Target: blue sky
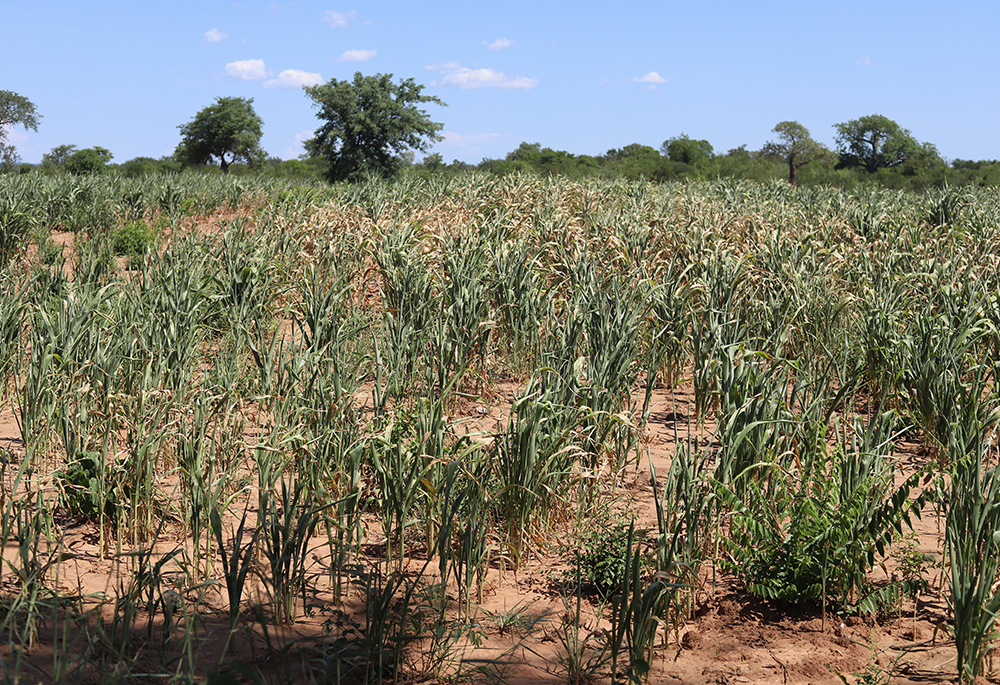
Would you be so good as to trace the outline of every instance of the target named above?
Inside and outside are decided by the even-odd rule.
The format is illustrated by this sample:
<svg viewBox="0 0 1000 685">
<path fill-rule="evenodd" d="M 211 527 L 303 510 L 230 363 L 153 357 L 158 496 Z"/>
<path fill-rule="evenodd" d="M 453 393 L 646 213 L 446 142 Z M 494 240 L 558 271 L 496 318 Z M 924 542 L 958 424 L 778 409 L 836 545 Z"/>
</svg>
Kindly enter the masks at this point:
<svg viewBox="0 0 1000 685">
<path fill-rule="evenodd" d="M 15 129 L 9 135 L 24 161 L 35 162 L 60 143 L 109 148 L 118 163 L 139 156 L 169 155 L 179 141 L 178 127 L 220 96 L 252 97 L 264 124 L 263 148 L 271 155 L 294 159 L 319 121 L 300 85 L 352 78 L 355 71 L 414 79 L 449 106 L 426 105 L 432 119 L 444 124 L 445 139 L 433 148 L 446 158 L 476 163 L 485 157 L 501 157 L 524 141 L 581 154 L 599 154 L 634 142 L 654 146 L 681 132 L 710 142 L 719 153 L 741 145 L 760 148 L 777 122 L 797 119 L 821 142 L 833 145 L 834 124 L 877 112 L 895 120 L 921 141 L 934 143 L 946 159 L 1000 159 L 1000 72 L 995 35 L 1000 22 L 1000 2 L 848 1 L 835 2 L 729 1 L 591 2 L 363 2 L 351 0 L 114 2 L 50 1 L 31 3 L 6 0 L 1 14 L 0 88 L 29 97 L 43 117 L 38 133 Z"/>
</svg>

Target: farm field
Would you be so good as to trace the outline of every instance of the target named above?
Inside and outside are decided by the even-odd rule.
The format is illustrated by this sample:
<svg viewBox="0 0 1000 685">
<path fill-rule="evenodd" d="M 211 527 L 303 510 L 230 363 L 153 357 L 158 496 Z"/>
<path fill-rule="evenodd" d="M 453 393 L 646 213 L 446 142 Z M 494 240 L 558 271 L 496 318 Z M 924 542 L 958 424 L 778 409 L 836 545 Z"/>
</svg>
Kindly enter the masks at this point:
<svg viewBox="0 0 1000 685">
<path fill-rule="evenodd" d="M 994 617 L 1000 606 L 1000 476 L 995 434 L 1000 412 L 1000 194 L 994 189 L 946 189 L 917 194 L 868 188 L 852 191 L 727 181 L 671 184 L 478 176 L 327 186 L 183 174 L 142 179 L 0 176 L 0 536 L 0 666 L 10 682 L 431 682 L 882 683 L 973 682 L 991 678 Z"/>
</svg>

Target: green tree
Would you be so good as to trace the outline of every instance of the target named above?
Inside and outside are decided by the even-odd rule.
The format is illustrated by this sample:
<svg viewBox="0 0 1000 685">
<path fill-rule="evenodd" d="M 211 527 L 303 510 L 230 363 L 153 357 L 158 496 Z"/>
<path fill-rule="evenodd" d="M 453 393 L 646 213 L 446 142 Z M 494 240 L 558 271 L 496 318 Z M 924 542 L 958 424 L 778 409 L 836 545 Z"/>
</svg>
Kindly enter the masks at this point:
<svg viewBox="0 0 1000 685">
<path fill-rule="evenodd" d="M 921 155 L 923 148 L 907 129 L 902 128 L 898 123 L 882 115 L 869 115 L 850 121 L 834 125 L 838 133 L 836 141 L 839 158 L 838 168 L 863 167 L 870 173 L 874 173 L 883 168 L 892 168 L 902 165 L 910 159 Z"/>
<path fill-rule="evenodd" d="M 0 172 L 8 172 L 14 169 L 21 160 L 14 145 L 4 142 L 0 142 Z"/>
<path fill-rule="evenodd" d="M 812 139 L 807 128 L 795 121 L 782 121 L 771 130 L 778 135 L 778 139 L 767 143 L 762 150 L 762 154 L 772 154 L 784 158 L 788 165 L 789 171 L 788 180 L 791 185 L 796 185 L 797 170 L 802 167 L 814 161 L 824 161 L 830 159 L 831 153 L 826 147 Z"/>
<path fill-rule="evenodd" d="M 25 97 L 11 91 L 0 90 L 0 170 L 6 171 L 12 169 L 20 160 L 15 147 L 6 140 L 9 130 L 17 126 L 22 126 L 27 130 L 37 130 L 41 116 L 37 113 L 35 105 Z"/>
<path fill-rule="evenodd" d="M 417 108 L 420 103 L 431 103 L 446 106 L 439 98 L 422 94 L 423 86 L 408 78 L 393 84 L 391 74 L 364 76 L 358 71 L 352 81 L 332 79 L 324 84 L 303 87 L 306 93 L 318 110 L 317 116 L 323 122 L 305 146 L 310 154 L 324 158 L 328 163 L 326 177 L 331 182 L 356 180 L 368 173 L 389 177 L 394 175 L 403 167 L 402 154 L 408 151 L 426 151 L 432 143 L 443 139 L 439 134 L 444 125 L 432 121 L 424 110 Z"/>
<path fill-rule="evenodd" d="M 604 156 L 605 167 L 614 174 L 631 179 L 645 178 L 652 179 L 658 179 L 664 175 L 665 167 L 663 158 L 657 150 L 649 146 L 636 143 L 632 143 L 619 149 L 611 149 Z"/>
<path fill-rule="evenodd" d="M 57 146 L 42 156 L 42 166 L 44 170 L 50 173 L 58 173 L 64 170 L 64 165 L 69 156 L 78 150 L 74 144 L 65 144 Z"/>
<path fill-rule="evenodd" d="M 683 132 L 681 135 L 667 139 L 661 146 L 661 151 L 670 161 L 682 163 L 697 168 L 703 167 L 709 161 L 714 158 L 714 151 L 712 145 L 706 140 L 698 140 L 692 139 Z"/>
<path fill-rule="evenodd" d="M 76 175 L 87 175 L 104 173 L 107 163 L 114 157 L 110 151 L 102 147 L 94 147 L 74 151 L 65 158 L 64 167 L 70 173 Z"/>
<path fill-rule="evenodd" d="M 252 107 L 253 98 L 217 97 L 215 103 L 201 110 L 192 121 L 178 127 L 182 135 L 182 141 L 175 150 L 174 158 L 185 165 L 204 165 L 218 159 L 222 172 L 228 175 L 231 163 L 242 162 L 252 166 L 265 160 L 266 156 L 259 144 L 262 134 L 262 121 Z"/>
<path fill-rule="evenodd" d="M 127 161 L 118 165 L 118 172 L 124 176 L 132 178 L 159 174 L 176 173 L 180 170 L 180 164 L 171 157 L 163 157 L 159 159 L 140 156 Z"/>
<path fill-rule="evenodd" d="M 423 168 L 435 173 L 438 173 L 446 168 L 442 155 L 439 153 L 433 153 L 424 157 L 421 163 Z"/>
</svg>

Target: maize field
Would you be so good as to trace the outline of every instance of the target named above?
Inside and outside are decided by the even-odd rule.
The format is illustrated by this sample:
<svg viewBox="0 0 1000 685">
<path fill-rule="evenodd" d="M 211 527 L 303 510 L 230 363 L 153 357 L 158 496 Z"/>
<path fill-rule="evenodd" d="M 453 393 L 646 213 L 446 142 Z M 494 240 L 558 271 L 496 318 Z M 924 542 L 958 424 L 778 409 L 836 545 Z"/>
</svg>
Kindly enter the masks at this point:
<svg viewBox="0 0 1000 685">
<path fill-rule="evenodd" d="M 5 682 L 407 683 L 412 682 L 971 682 L 990 675 L 1000 599 L 1000 472 L 995 438 L 1000 408 L 1000 191 L 960 187 L 915 193 L 868 188 L 849 191 L 730 181 L 667 184 L 483 175 L 328 186 L 186 174 L 143 178 L 0 175 L 0 666 Z"/>
</svg>

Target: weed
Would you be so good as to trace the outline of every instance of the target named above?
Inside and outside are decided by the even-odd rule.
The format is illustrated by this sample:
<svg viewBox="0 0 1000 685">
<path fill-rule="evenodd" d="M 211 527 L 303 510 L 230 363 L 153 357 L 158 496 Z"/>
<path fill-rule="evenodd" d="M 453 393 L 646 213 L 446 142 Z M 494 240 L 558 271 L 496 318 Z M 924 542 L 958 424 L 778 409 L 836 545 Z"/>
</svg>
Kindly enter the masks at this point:
<svg viewBox="0 0 1000 685">
<path fill-rule="evenodd" d="M 140 220 L 123 226 L 113 231 L 111 235 L 111 246 L 115 255 L 131 257 L 140 257 L 155 248 L 156 231 L 144 222 Z"/>
</svg>

